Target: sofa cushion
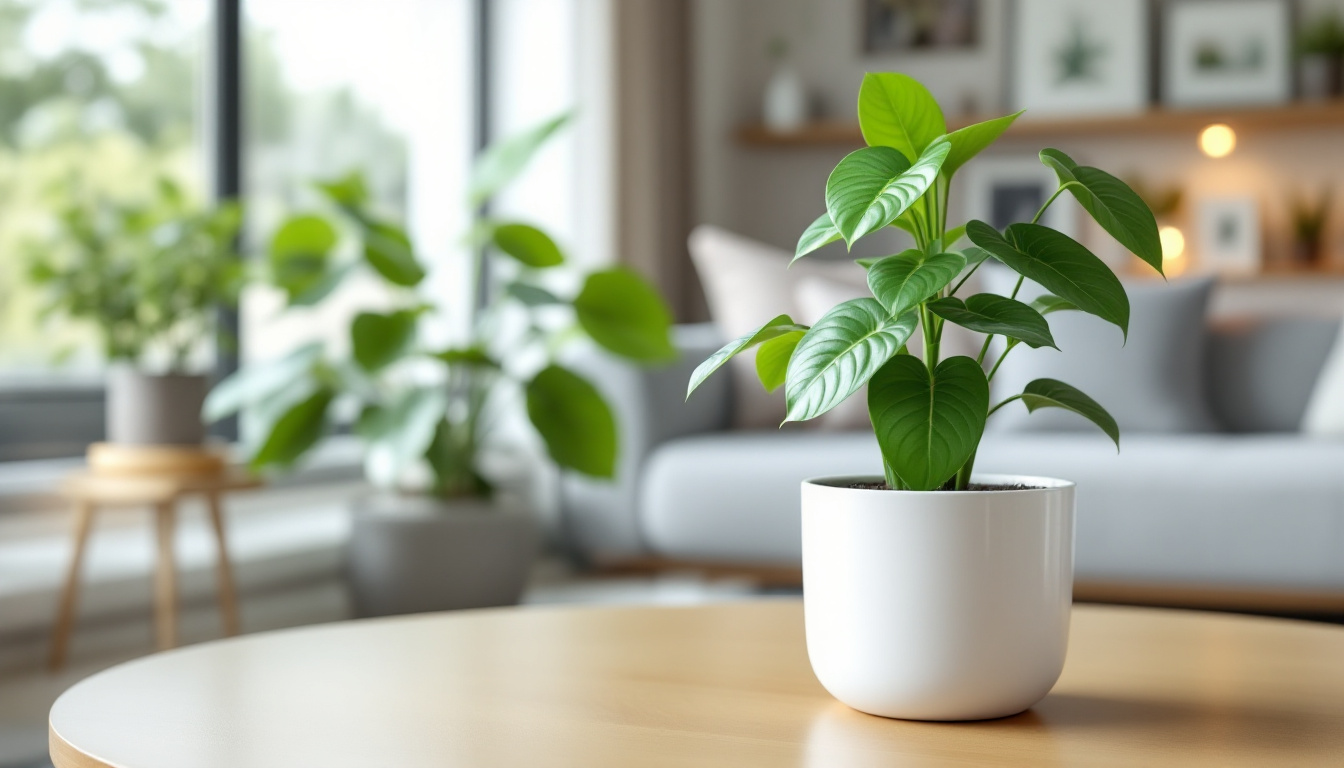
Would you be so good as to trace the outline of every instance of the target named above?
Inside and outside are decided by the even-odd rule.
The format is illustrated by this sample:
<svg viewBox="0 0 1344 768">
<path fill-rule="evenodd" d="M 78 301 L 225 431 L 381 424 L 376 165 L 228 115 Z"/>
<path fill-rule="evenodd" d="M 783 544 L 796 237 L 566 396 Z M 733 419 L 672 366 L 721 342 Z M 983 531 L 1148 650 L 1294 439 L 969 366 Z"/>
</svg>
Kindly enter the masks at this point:
<svg viewBox="0 0 1344 768">
<path fill-rule="evenodd" d="M 1303 423 L 1305 413 L 1335 339 L 1339 336 L 1339 319 L 1301 318 L 1279 318 L 1219 324 L 1214 328 L 1210 338 L 1208 382 L 1211 404 L 1220 423 L 1228 430 L 1239 432 L 1296 432 Z"/>
<path fill-rule="evenodd" d="M 1210 432 L 1219 428 L 1208 408 L 1205 365 L 1207 341 L 1205 311 L 1213 283 L 1209 279 L 1127 283 L 1131 312 L 1127 342 L 1119 328 L 1083 312 L 1057 312 L 1048 317 L 1059 349 L 1016 347 L 992 382 L 996 401 L 1021 392 L 1028 383 L 1037 378 L 1055 378 L 1077 387 L 1105 407 L 1124 432 Z M 1072 412 L 1051 408 L 1032 413 L 1015 403 L 999 412 L 991 422 L 994 429 L 1025 431 L 1071 431 L 1096 429 L 1088 422 Z M 1017 276 L 998 268 L 985 277 L 989 291 L 1008 296 Z M 1018 297 L 1027 301 L 1043 292 L 1037 285 L 1028 282 Z"/>
<path fill-rule="evenodd" d="M 1302 431 L 1310 435 L 1344 437 L 1344 329 L 1337 329 L 1334 342 L 1314 385 L 1302 422 Z"/>
</svg>

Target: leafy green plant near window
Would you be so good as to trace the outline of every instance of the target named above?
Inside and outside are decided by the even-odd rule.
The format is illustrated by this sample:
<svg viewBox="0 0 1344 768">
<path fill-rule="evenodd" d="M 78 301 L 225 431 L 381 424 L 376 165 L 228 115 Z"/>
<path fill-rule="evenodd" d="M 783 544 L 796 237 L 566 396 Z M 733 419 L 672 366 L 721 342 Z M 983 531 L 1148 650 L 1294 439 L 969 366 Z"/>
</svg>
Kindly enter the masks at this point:
<svg viewBox="0 0 1344 768">
<path fill-rule="evenodd" d="M 976 454 L 988 416 L 1019 401 L 1030 411 L 1048 407 L 1068 409 L 1090 420 L 1119 445 L 1119 431 L 1113 418 L 1090 397 L 1062 381 L 1039 378 L 1001 402 L 991 403 L 990 384 L 1003 361 L 1019 346 L 1056 347 L 1046 315 L 1071 309 L 1093 314 L 1127 332 L 1130 312 L 1127 295 L 1111 268 L 1073 239 L 1038 223 L 1047 208 L 1067 191 L 1118 242 L 1161 273 L 1162 257 L 1155 217 L 1137 194 L 1113 175 L 1078 164 L 1057 149 L 1042 149 L 1039 159 L 1057 174 L 1060 186 L 1029 222 L 1011 224 L 1002 233 L 981 220 L 951 227 L 947 219 L 949 191 L 956 171 L 1008 129 L 1021 112 L 947 132 L 941 107 L 919 82 L 900 73 L 866 74 L 859 95 L 858 116 L 867 146 L 846 156 L 830 174 L 825 189 L 826 212 L 805 230 L 797 246 L 795 261 L 838 239 L 849 245 L 890 225 L 912 234 L 916 247 L 881 259 L 862 259 L 872 297 L 842 302 L 809 328 L 782 314 L 727 345 L 696 368 L 687 395 L 728 359 L 756 346 L 759 378 L 768 391 L 784 386 L 788 421 L 812 420 L 867 386 L 868 413 L 882 454 L 887 485 L 894 490 L 968 490 Z M 971 275 L 988 260 L 997 261 L 1020 275 L 1010 296 L 961 293 Z M 978 357 L 940 356 L 940 340 L 948 322 L 985 335 Z M 1027 304 L 1017 299 L 1024 279 L 1031 279 L 1051 292 Z M 922 334 L 923 360 L 909 353 L 906 344 L 915 333 Z M 953 249 L 965 237 L 971 246 Z"/>
<path fill-rule="evenodd" d="M 56 316 L 96 326 L 106 359 L 128 362 L 142 369 L 165 367 L 171 372 L 184 373 L 193 352 L 214 333 L 217 308 L 235 304 L 243 272 L 234 244 L 241 222 L 241 208 L 232 202 L 205 210 L 192 203 L 176 183 L 161 177 L 149 199 L 129 203 L 75 193 L 59 204 L 51 237 L 27 243 L 29 279 L 44 291 L 43 320 Z M 155 355 L 165 358 L 164 365 L 155 365 Z M 63 190 L 78 186 L 64 183 Z"/>
<path fill-rule="evenodd" d="M 318 185 L 338 213 L 303 212 L 280 225 L 269 244 L 268 263 L 273 282 L 286 292 L 290 307 L 318 304 L 355 271 L 377 275 L 395 298 L 389 311 L 359 313 L 350 324 L 348 353 L 336 354 L 319 344 L 306 345 L 275 363 L 246 368 L 218 385 L 206 402 L 206 416 L 213 421 L 251 406 L 268 424 L 251 460 L 254 468 L 287 467 L 305 454 L 334 426 L 342 399 L 358 414 L 353 430 L 365 444 L 367 474 L 378 484 L 398 484 L 412 465 L 428 466 L 433 479 L 429 491 L 442 497 L 489 496 L 493 490 L 480 463 L 506 391 L 521 389 L 530 421 L 558 466 L 593 477 L 613 476 L 619 435 L 611 409 L 591 382 L 558 361 L 563 345 L 585 335 L 607 351 L 638 364 L 658 364 L 676 357 L 670 338 L 671 315 L 656 290 L 630 270 L 618 267 L 589 272 L 571 297 L 552 289 L 548 276 L 565 269 L 567 258 L 555 240 L 533 224 L 477 217 L 461 252 L 471 263 L 474 316 L 468 337 L 456 346 L 429 346 L 419 328 L 428 321 L 443 322 L 442 306 L 422 290 L 427 268 L 404 229 L 378 214 L 358 173 Z M 564 116 L 488 148 L 476 162 L 467 195 L 474 211 L 522 171 L 536 151 L 567 122 Z M 338 259 L 343 232 L 355 243 L 353 260 Z"/>
</svg>

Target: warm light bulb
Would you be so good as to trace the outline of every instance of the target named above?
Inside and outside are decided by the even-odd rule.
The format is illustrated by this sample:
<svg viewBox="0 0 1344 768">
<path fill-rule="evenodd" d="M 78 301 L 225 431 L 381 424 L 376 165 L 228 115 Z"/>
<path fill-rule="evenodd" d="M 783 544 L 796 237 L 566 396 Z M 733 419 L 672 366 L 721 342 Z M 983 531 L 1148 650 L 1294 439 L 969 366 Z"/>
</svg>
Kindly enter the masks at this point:
<svg viewBox="0 0 1344 768">
<path fill-rule="evenodd" d="M 1168 276 L 1178 276 L 1184 272 L 1187 265 L 1185 254 L 1185 240 L 1183 234 L 1177 227 L 1168 225 L 1160 227 L 1159 233 L 1163 262 L 1163 272 Z"/>
<path fill-rule="evenodd" d="M 1212 124 L 1203 129 L 1199 137 L 1199 144 L 1202 151 L 1211 158 L 1219 158 L 1226 157 L 1234 150 L 1236 143 L 1236 134 L 1230 127 L 1224 124 Z"/>
</svg>

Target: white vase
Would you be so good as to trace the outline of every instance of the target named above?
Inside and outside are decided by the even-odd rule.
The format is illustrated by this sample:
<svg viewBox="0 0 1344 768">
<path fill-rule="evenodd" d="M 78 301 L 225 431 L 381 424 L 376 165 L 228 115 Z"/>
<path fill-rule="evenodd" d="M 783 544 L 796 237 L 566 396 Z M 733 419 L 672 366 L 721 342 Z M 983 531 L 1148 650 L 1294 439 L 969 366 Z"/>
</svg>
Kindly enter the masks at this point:
<svg viewBox="0 0 1344 768">
<path fill-rule="evenodd" d="M 806 640 L 812 667 L 823 687 L 845 704 L 873 715 L 916 720 L 974 720 L 1010 716 L 1031 707 L 1049 692 L 1063 669 L 1072 600 L 1074 483 L 1034 477 L 980 476 L 975 483 L 1029 486 L 1026 490 L 921 492 L 854 489 L 854 482 L 880 482 L 879 478 L 828 478 L 805 481 L 802 486 L 802 531 Z"/>
<path fill-rule="evenodd" d="M 802 81 L 792 69 L 786 66 L 779 66 L 768 82 L 765 92 L 763 108 L 763 119 L 767 128 L 776 132 L 787 132 L 796 131 L 807 122 L 807 96 Z"/>
</svg>

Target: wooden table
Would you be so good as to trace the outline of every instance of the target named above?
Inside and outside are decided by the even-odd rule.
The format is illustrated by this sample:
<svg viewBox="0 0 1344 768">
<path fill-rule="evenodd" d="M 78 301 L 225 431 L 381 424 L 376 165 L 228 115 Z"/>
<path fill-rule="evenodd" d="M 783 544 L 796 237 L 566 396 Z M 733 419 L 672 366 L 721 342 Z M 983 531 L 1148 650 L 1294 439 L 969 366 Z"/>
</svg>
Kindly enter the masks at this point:
<svg viewBox="0 0 1344 768">
<path fill-rule="evenodd" d="M 176 566 L 173 551 L 177 502 L 185 496 L 196 494 L 204 498 L 217 545 L 218 557 L 217 571 L 219 604 L 225 635 L 236 635 L 239 630 L 239 621 L 220 498 L 226 492 L 257 487 L 260 483 L 254 476 L 238 470 L 227 469 L 216 472 L 194 473 L 115 474 L 93 471 L 75 473 L 65 479 L 60 492 L 74 502 L 76 514 L 73 551 L 57 610 L 48 663 L 50 669 L 57 670 L 64 665 L 75 616 L 83 558 L 96 510 L 104 507 L 127 506 L 148 506 L 154 509 L 158 555 L 155 577 L 155 618 L 157 643 L 160 650 L 174 647 L 177 642 L 177 603 Z"/>
<path fill-rule="evenodd" d="M 925 723 L 889 720 L 858 713 L 831 699 L 816 681 L 807 662 L 800 601 L 778 600 L 683 608 L 547 608 L 503 609 L 335 624 L 252 636 L 168 652 L 113 668 L 75 685 L 56 702 L 50 716 L 51 750 L 56 768 L 156 768 L 534 766 L 761 766 L 856 767 L 904 765 L 1268 766 L 1344 765 L 1344 627 L 1238 616 L 1149 609 L 1083 606 L 1076 609 L 1068 661 L 1060 683 L 1040 705 L 1016 717 L 979 723 Z"/>
</svg>

